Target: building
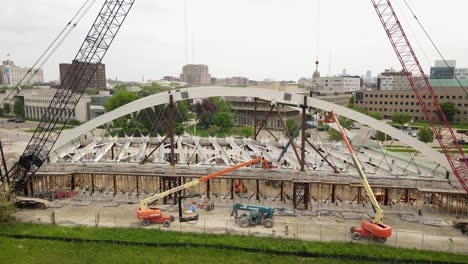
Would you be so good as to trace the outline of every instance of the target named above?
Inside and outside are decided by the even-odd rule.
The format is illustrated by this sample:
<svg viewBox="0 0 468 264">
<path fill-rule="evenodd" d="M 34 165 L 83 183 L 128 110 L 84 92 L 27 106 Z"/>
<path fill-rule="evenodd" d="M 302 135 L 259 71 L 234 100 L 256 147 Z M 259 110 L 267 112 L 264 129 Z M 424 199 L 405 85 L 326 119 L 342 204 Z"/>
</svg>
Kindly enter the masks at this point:
<svg viewBox="0 0 468 264">
<path fill-rule="evenodd" d="M 378 75 L 377 82 L 377 90 L 408 90 L 412 89 L 404 71 L 397 72 L 391 68 L 392 69 L 387 69 L 383 72 Z"/>
<path fill-rule="evenodd" d="M 457 79 L 464 80 L 468 80 L 468 68 L 455 68 L 455 73 L 454 73 Z"/>
<path fill-rule="evenodd" d="M 14 96 L 14 100 L 19 100 L 23 101 L 25 118 L 32 119 L 40 119 L 44 114 L 49 106 L 57 91 L 57 89 L 32 89 L 30 90 L 22 90 Z M 81 122 L 85 122 L 105 113 L 104 105 L 111 96 L 108 91 L 102 91 L 97 95 L 83 95 L 74 109 L 69 109 L 62 114 L 61 120 L 65 120 L 68 115 L 70 115 L 70 119 L 75 119 Z M 0 100 L 2 100 L 10 93 L 7 90 L 6 93 L 0 94 Z"/>
<path fill-rule="evenodd" d="M 341 94 L 339 93 L 348 94 L 353 94 L 353 92 L 360 90 L 361 86 L 361 78 L 358 76 L 340 76 L 338 77 L 320 77 L 320 80 L 318 90 L 314 91 L 318 94 L 326 95 L 327 94 Z"/>
<path fill-rule="evenodd" d="M 83 82 L 79 85 L 80 89 L 82 88 L 86 88 L 90 87 L 100 89 L 106 89 L 107 85 L 106 76 L 106 71 L 105 64 L 99 64 L 91 63 L 86 69 L 82 79 L 83 80 L 92 79 L 88 84 Z M 79 62 L 75 62 L 72 64 L 63 63 L 59 65 L 60 71 L 60 82 L 68 89 L 71 84 L 73 80 L 73 76 L 74 76 L 79 72 L 77 71 L 82 71 L 81 66 L 84 64 Z M 70 74 L 69 73 L 70 70 L 72 70 Z"/>
<path fill-rule="evenodd" d="M 454 60 L 448 60 L 446 61 L 435 61 L 435 66 L 430 68 L 430 79 L 453 79 L 456 65 L 456 61 Z"/>
<path fill-rule="evenodd" d="M 247 86 L 249 83 L 249 79 L 245 77 L 232 77 L 230 78 L 216 79 L 215 82 L 216 85 L 229 86 Z"/>
<path fill-rule="evenodd" d="M 35 69 L 24 67 L 15 66 L 14 61 L 7 60 L 2 62 L 2 65 L 0 65 L 0 84 L 7 86 L 15 86 L 24 78 L 22 84 L 27 84 L 42 83 L 44 82 L 43 73 L 43 69 Z"/>
<path fill-rule="evenodd" d="M 202 85 L 211 85 L 211 77 L 209 73 L 208 67 L 207 65 L 197 64 L 189 64 L 184 66 L 183 67 L 182 72 L 180 75 L 180 80 L 190 85 L 195 85 L 193 86 Z"/>
<path fill-rule="evenodd" d="M 225 97 L 226 101 L 230 103 L 232 111 L 234 112 L 236 116 L 234 124 L 236 126 L 254 126 L 254 115 L 255 103 L 253 98 L 247 97 Z M 271 108 L 270 102 L 257 101 L 257 125 L 260 126 L 263 121 L 268 114 Z M 287 106 L 280 105 L 279 109 L 284 122 L 288 119 L 293 119 L 299 122 L 300 118 L 299 111 Z M 275 108 L 268 118 L 265 126 L 266 128 L 276 130 L 282 130 L 283 126 Z"/>
<path fill-rule="evenodd" d="M 414 94 L 413 90 L 370 90 L 365 91 L 358 91 L 355 95 L 355 107 L 363 108 L 369 111 L 374 111 L 384 113 L 384 118 L 389 119 L 393 114 L 403 112 L 408 114 L 416 121 L 426 119 Z M 431 84 L 435 93 L 437 94 L 440 103 L 447 102 L 454 102 L 459 112 L 454 116 L 454 122 L 468 122 L 468 97 L 464 89 L 459 86 L 453 85 L 457 80 L 431 80 Z M 463 86 L 468 85 L 468 81 L 464 81 Z"/>
</svg>

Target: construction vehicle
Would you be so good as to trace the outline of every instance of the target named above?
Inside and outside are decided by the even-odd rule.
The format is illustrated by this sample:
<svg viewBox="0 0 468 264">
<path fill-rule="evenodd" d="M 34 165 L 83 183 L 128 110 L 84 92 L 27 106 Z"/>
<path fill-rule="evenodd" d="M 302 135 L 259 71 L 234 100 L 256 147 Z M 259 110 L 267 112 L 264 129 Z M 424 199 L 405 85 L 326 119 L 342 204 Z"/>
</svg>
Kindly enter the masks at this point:
<svg viewBox="0 0 468 264">
<path fill-rule="evenodd" d="M 235 221 L 239 224 L 240 227 L 245 228 L 250 226 L 254 226 L 262 224 L 267 228 L 271 228 L 273 226 L 274 208 L 262 206 L 245 205 L 238 203 L 234 204 L 231 212 L 231 216 L 234 216 Z"/>
<path fill-rule="evenodd" d="M 196 215 L 190 216 L 187 217 L 183 215 L 183 207 L 182 200 L 184 199 L 197 197 L 201 196 L 198 194 L 194 194 L 190 195 L 179 195 L 178 198 L 178 206 L 179 218 L 179 222 L 194 222 L 198 221 L 199 217 L 198 212 Z M 194 210 L 193 210 L 194 212 L 196 211 Z"/>
<path fill-rule="evenodd" d="M 264 168 L 269 168 L 268 164 L 263 157 L 259 157 L 249 161 L 238 164 L 234 166 L 214 173 L 184 184 L 163 192 L 154 195 L 148 198 L 140 200 L 140 206 L 137 211 L 137 215 L 138 219 L 141 219 L 143 224 L 148 224 L 151 222 L 163 223 L 164 226 L 165 221 L 170 216 L 162 216 L 160 208 L 153 208 L 149 206 L 155 204 L 165 197 L 167 196 L 207 181 L 211 179 L 232 171 L 257 163 L 261 162 L 264 166 Z"/>
<path fill-rule="evenodd" d="M 468 234 L 468 219 L 460 219 L 458 216 L 457 218 L 453 220 L 453 226 L 458 229 L 460 229 L 463 234 Z"/>
<path fill-rule="evenodd" d="M 366 221 L 362 222 L 360 227 L 352 227 L 351 230 L 353 240 L 358 240 L 362 237 L 371 237 L 381 242 L 385 242 L 387 238 L 391 236 L 392 232 L 392 228 L 389 226 L 383 223 L 383 211 L 380 207 L 369 184 L 366 176 L 364 173 L 362 166 L 355 153 L 335 113 L 331 111 L 329 122 L 335 122 L 338 129 L 355 166 L 362 180 L 364 188 L 372 206 L 375 215 L 372 221 Z"/>
</svg>

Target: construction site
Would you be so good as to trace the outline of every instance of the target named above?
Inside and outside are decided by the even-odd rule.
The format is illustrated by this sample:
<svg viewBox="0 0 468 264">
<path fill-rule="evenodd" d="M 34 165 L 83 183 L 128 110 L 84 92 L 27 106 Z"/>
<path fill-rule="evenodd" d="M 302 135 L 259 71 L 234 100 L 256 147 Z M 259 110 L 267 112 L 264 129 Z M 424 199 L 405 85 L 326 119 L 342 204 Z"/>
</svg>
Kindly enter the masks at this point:
<svg viewBox="0 0 468 264">
<path fill-rule="evenodd" d="M 2 159 L 1 180 L 16 195 L 17 219 L 24 222 L 70 226 L 119 227 L 136 227 L 184 232 L 249 235 L 316 241 L 352 242 L 468 254 L 468 160 L 459 142 L 462 134 L 455 131 L 445 116 L 396 15 L 390 1 L 371 1 L 428 121 L 435 140 L 429 143 L 423 143 L 402 129 L 349 108 L 325 101 L 308 94 L 256 88 L 209 86 L 188 87 L 150 95 L 124 105 L 73 128 L 62 131 L 64 122 L 70 118 L 70 110 L 75 106 L 91 77 L 83 74 L 88 68 L 100 63 L 135 0 L 106 1 L 75 59 L 76 74 L 67 75 L 68 88 L 60 86 L 52 102 L 40 121 L 0 129 Z M 206 115 L 216 115 L 216 109 L 208 103 L 217 98 L 229 102 L 229 98 L 240 98 L 254 105 L 249 110 L 253 131 L 251 136 L 230 135 L 218 120 L 201 118 Z M 123 135 L 117 131 L 125 126 L 148 119 L 151 129 Z M 297 127 L 289 129 L 284 117 L 285 109 L 294 110 Z M 217 132 L 209 135 L 193 131 L 209 128 L 217 124 Z M 190 117 L 184 117 L 180 102 L 190 106 Z M 379 130 L 390 138 L 380 141 L 373 137 Z M 36 129 L 33 134 L 24 132 L 25 125 Z M 274 120 L 281 129 L 272 129 L 269 125 Z M 337 137 L 333 139 L 326 130 L 335 130 Z M 395 148 L 409 151 L 394 152 Z"/>
</svg>

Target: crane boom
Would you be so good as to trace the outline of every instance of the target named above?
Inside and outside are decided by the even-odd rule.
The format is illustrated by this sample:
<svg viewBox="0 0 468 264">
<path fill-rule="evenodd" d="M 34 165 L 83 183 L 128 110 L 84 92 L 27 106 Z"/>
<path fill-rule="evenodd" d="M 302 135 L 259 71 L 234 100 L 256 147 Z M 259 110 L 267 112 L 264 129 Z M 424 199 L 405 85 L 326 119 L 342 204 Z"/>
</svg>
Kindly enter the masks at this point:
<svg viewBox="0 0 468 264">
<path fill-rule="evenodd" d="M 370 200 L 373 210 L 375 214 L 374 219 L 372 222 L 374 224 L 383 224 L 383 211 L 380 207 L 375 197 L 364 172 L 362 166 L 355 153 L 346 135 L 344 130 L 341 125 L 335 113 L 331 112 L 332 119 L 336 124 L 338 128 L 342 138 L 355 165 L 362 180 L 366 193 Z"/>
<path fill-rule="evenodd" d="M 423 113 L 430 124 L 433 132 L 440 145 L 453 172 L 464 189 L 468 194 L 468 162 L 456 136 L 439 103 L 438 98 L 428 80 L 411 45 L 405 32 L 395 12 L 390 0 L 371 0 L 373 5 L 400 62 L 408 80 L 415 94 Z"/>
<path fill-rule="evenodd" d="M 12 169 L 12 191 L 19 192 L 23 191 L 27 193 L 26 185 L 32 178 L 46 160 L 56 141 L 73 112 L 75 107 L 94 75 L 99 65 L 104 57 L 132 7 L 135 0 L 106 0 L 103 5 L 88 34 L 78 52 L 69 70 L 41 119 L 24 152 L 21 156 L 18 162 Z"/>
<path fill-rule="evenodd" d="M 157 202 L 161 199 L 167 196 L 199 184 L 206 181 L 224 174 L 255 163 L 262 162 L 267 169 L 269 165 L 263 157 L 259 157 L 249 161 L 241 163 L 223 170 L 219 171 L 184 184 L 176 187 L 172 189 L 156 194 L 148 198 L 140 200 L 140 206 L 139 210 L 147 210 L 148 206 Z"/>
</svg>

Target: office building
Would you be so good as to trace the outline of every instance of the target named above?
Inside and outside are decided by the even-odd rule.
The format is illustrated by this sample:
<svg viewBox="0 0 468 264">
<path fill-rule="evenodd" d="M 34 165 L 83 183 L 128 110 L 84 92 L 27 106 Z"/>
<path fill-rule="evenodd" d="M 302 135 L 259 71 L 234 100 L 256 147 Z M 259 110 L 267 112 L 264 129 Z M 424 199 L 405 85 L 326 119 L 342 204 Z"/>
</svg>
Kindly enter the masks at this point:
<svg viewBox="0 0 468 264">
<path fill-rule="evenodd" d="M 15 86 L 24 78 L 23 82 L 20 84 L 27 84 L 42 83 L 44 82 L 43 73 L 43 69 L 34 69 L 25 67 L 15 66 L 14 61 L 8 60 L 2 62 L 2 65 L 0 65 L 0 85 L 11 86 Z"/>
<path fill-rule="evenodd" d="M 89 64 L 89 66 L 85 68 L 83 63 L 77 62 L 72 63 L 74 64 L 70 64 L 64 63 L 59 65 L 60 71 L 60 78 L 61 84 L 65 86 L 68 89 L 72 83 L 76 75 L 80 72 L 84 72 L 81 83 L 77 86 L 81 89 L 84 88 L 89 88 L 106 89 L 107 85 L 106 76 L 106 71 L 105 64 L 94 64 L 96 63 Z M 90 79 L 90 83 L 85 83 L 84 79 L 87 80 Z"/>
<path fill-rule="evenodd" d="M 383 72 L 378 75 L 377 82 L 377 90 L 407 90 L 411 89 L 411 86 L 404 71 L 403 70 L 399 72 L 396 71 L 391 68 L 392 69 L 387 69 Z"/>
<path fill-rule="evenodd" d="M 197 64 L 190 64 L 183 66 L 182 72 L 180 75 L 180 79 L 181 81 L 193 86 L 204 85 L 211 85 L 211 77 L 209 73 L 208 67 L 207 65 Z"/>
<path fill-rule="evenodd" d="M 384 118 L 388 119 L 396 113 L 407 113 L 416 121 L 426 119 L 413 90 L 368 90 L 366 91 L 358 91 L 355 95 L 355 107 L 363 108 L 370 111 L 380 112 L 384 114 Z M 434 91 L 437 95 L 440 103 L 447 102 L 454 102 L 458 110 L 454 117 L 454 122 L 459 122 L 468 123 L 468 97 L 464 89 L 457 84 L 456 80 L 430 80 L 432 86 Z M 464 81 L 461 85 L 468 86 L 468 81 Z M 432 98 L 423 98 L 423 100 Z"/>
<path fill-rule="evenodd" d="M 430 79 L 453 79 L 456 65 L 456 61 L 454 60 L 449 60 L 445 61 L 437 61 L 435 62 L 435 66 L 430 68 Z"/>
<path fill-rule="evenodd" d="M 468 68 L 455 68 L 455 76 L 458 78 L 456 79 L 464 80 L 468 80 Z"/>
</svg>

